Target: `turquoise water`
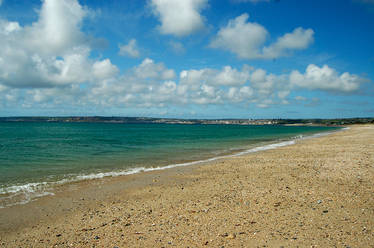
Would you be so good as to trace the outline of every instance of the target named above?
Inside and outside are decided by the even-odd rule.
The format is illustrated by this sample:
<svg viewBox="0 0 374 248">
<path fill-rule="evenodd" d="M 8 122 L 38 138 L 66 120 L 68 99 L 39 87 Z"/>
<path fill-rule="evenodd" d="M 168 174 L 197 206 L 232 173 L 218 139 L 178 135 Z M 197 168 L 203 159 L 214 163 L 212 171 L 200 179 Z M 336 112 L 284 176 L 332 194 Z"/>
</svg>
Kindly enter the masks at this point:
<svg viewBox="0 0 374 248">
<path fill-rule="evenodd" d="M 55 184 L 91 178 L 96 178 L 108 175 L 117 175 L 140 171 L 136 168 L 151 168 L 206 159 L 245 150 L 268 143 L 291 139 L 300 135 L 308 135 L 333 130 L 337 128 L 319 127 L 256 126 L 226 125 L 183 125 L 161 124 L 119 124 L 97 123 L 61 123 L 1 122 L 0 127 L 0 207 L 25 202 L 52 191 L 51 187 Z"/>
</svg>

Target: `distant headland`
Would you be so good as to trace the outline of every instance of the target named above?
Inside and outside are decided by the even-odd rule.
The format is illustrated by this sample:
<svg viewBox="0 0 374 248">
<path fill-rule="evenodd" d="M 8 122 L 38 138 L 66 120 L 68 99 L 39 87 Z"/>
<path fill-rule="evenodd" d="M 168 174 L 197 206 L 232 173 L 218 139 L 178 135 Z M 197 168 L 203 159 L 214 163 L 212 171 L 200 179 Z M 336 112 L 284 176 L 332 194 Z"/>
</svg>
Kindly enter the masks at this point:
<svg viewBox="0 0 374 248">
<path fill-rule="evenodd" d="M 176 124 L 224 124 L 247 125 L 340 125 L 363 124 L 374 123 L 374 117 L 362 118 L 353 118 L 331 119 L 188 119 L 166 118 L 138 117 L 116 117 L 94 116 L 80 116 L 58 117 L 39 116 L 39 117 L 34 116 L 32 117 L 0 117 L 0 122 L 73 122 L 96 123 L 123 123 L 134 124 L 139 123 L 148 124 L 153 123 Z"/>
</svg>

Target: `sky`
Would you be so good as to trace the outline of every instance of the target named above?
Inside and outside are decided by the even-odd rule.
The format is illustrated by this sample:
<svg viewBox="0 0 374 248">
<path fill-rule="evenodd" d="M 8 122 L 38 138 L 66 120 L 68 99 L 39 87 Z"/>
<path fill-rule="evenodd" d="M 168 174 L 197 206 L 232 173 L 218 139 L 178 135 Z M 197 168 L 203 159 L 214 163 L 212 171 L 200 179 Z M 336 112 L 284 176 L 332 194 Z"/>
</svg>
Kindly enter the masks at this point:
<svg viewBox="0 0 374 248">
<path fill-rule="evenodd" d="M 327 118 L 374 117 L 374 0 L 144 0 L 0 0 L 0 116 L 130 116 L 184 118 Z"/>
</svg>

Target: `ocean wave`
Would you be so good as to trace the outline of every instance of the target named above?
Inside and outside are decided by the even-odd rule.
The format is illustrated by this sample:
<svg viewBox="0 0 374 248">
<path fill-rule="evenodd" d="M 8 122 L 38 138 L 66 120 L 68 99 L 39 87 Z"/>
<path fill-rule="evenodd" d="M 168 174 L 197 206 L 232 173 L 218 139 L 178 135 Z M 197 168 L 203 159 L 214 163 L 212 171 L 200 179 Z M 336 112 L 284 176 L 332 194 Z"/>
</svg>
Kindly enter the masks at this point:
<svg viewBox="0 0 374 248">
<path fill-rule="evenodd" d="M 45 182 L 38 183 L 30 183 L 22 185 L 15 185 L 7 187 L 0 188 L 0 208 L 3 208 L 15 205 L 20 205 L 25 204 L 35 199 L 45 196 L 50 195 L 54 195 L 49 186 L 49 183 Z"/>
<path fill-rule="evenodd" d="M 22 185 L 16 185 L 0 188 L 0 208 L 6 207 L 19 204 L 25 204 L 37 198 L 48 195 L 53 195 L 52 191 L 54 186 L 75 182 L 87 180 L 99 179 L 107 177 L 114 177 L 130 175 L 144 172 L 157 171 L 179 167 L 188 166 L 206 163 L 222 159 L 241 156 L 247 154 L 263 151 L 274 149 L 295 144 L 296 140 L 309 139 L 328 135 L 337 131 L 333 131 L 331 132 L 327 132 L 319 133 L 307 136 L 302 135 L 298 135 L 289 140 L 265 145 L 252 148 L 232 154 L 219 156 L 201 160 L 183 163 L 172 164 L 164 166 L 154 167 L 142 167 L 130 168 L 125 170 L 95 173 L 75 175 L 71 175 L 67 178 L 53 182 L 43 182 L 29 183 Z M 17 197 L 23 199 L 16 202 L 11 202 L 12 198 L 17 198 Z M 3 203 L 4 200 L 11 203 Z M 345 128 L 340 130 L 345 130 L 349 128 Z"/>
</svg>

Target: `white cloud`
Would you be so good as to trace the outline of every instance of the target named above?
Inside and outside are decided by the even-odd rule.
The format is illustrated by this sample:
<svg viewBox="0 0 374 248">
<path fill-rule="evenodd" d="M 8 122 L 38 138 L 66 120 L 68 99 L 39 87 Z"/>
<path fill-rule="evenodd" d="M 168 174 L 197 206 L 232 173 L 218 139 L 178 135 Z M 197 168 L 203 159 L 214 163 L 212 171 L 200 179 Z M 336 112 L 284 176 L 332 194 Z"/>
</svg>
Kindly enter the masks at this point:
<svg viewBox="0 0 374 248">
<path fill-rule="evenodd" d="M 249 15 L 245 13 L 228 22 L 227 26 L 221 28 L 214 39 L 210 42 L 210 47 L 215 48 L 219 48 L 230 51 L 235 54 L 240 58 L 251 59 L 257 59 L 261 58 L 264 59 L 275 58 L 287 55 L 288 52 L 295 50 L 301 50 L 307 48 L 313 41 L 314 30 L 309 29 L 297 28 L 291 33 L 286 33 L 275 42 L 266 47 L 264 45 L 266 40 L 269 35 L 268 31 L 261 25 L 257 23 L 248 22 Z"/>
<path fill-rule="evenodd" d="M 40 13 L 39 20 L 30 27 L 27 26 L 25 35 L 32 49 L 37 49 L 38 52 L 42 52 L 45 54 L 62 54 L 71 48 L 83 43 L 85 38 L 83 33 L 80 31 L 80 27 L 83 20 L 87 13 L 79 3 L 75 0 L 67 0 L 63 1 L 55 0 L 44 0 Z"/>
<path fill-rule="evenodd" d="M 77 83 L 82 83 L 90 79 L 91 63 L 87 59 L 88 53 L 89 55 L 89 50 L 85 48 L 79 49 L 78 48 L 71 53 L 64 54 L 62 59 L 54 58 L 47 60 L 39 55 L 34 55 L 32 58 L 34 61 L 33 67 L 41 78 L 46 84 L 50 83 L 59 85 Z"/>
<path fill-rule="evenodd" d="M 240 71 L 230 66 L 224 66 L 221 70 L 217 70 L 209 68 L 198 70 L 185 70 L 180 73 L 181 83 L 185 84 L 192 85 L 200 84 L 201 82 L 206 83 L 210 85 L 235 86 L 244 85 L 249 78 L 249 68 L 245 67 Z"/>
<path fill-rule="evenodd" d="M 120 45 L 119 47 L 120 49 L 119 54 L 123 56 L 127 56 L 131 57 L 136 58 L 140 56 L 140 53 L 136 43 L 136 41 L 135 39 L 131 39 L 128 44 L 124 45 Z"/>
<path fill-rule="evenodd" d="M 226 96 L 229 101 L 236 103 L 242 102 L 251 99 L 253 99 L 254 93 L 253 89 L 252 88 L 248 86 L 245 86 L 240 88 L 236 87 L 230 87 L 228 91 Z"/>
<path fill-rule="evenodd" d="M 268 47 L 263 47 L 263 58 L 276 58 L 282 56 L 287 55 L 287 52 L 294 50 L 302 50 L 307 48 L 314 40 L 313 36 L 315 32 L 311 29 L 306 30 L 300 27 L 295 29 L 292 33 L 288 33 L 278 38 L 276 42 L 272 44 Z"/>
<path fill-rule="evenodd" d="M 108 59 L 101 61 L 96 61 L 89 58 L 91 49 L 87 44 L 89 44 L 88 39 L 80 30 L 83 19 L 86 15 L 86 10 L 75 0 L 68 0 L 64 1 L 54 0 L 44 0 L 39 15 L 39 19 L 31 25 L 22 27 L 16 22 L 10 22 L 0 19 L 0 48 L 0 84 L 12 87 L 46 87 L 63 86 L 91 81 L 103 80 L 103 74 L 109 77 L 116 73 L 117 69 Z M 106 69 L 104 73 L 104 65 L 113 70 Z"/>
<path fill-rule="evenodd" d="M 211 42 L 210 46 L 214 48 L 220 48 L 231 51 L 241 58 L 246 58 L 250 59 L 259 57 L 259 53 L 258 51 L 260 47 L 265 41 L 268 34 L 267 30 L 262 26 L 260 24 L 247 22 L 249 15 L 247 14 L 242 14 L 234 19 L 229 21 L 228 25 L 224 27 L 219 30 L 215 39 Z"/>
<path fill-rule="evenodd" d="M 210 69 L 205 69 L 197 70 L 191 69 L 193 70 L 183 70 L 180 74 L 180 79 L 182 84 L 191 85 L 189 86 L 199 84 L 202 82 L 204 82 L 209 78 L 208 73 L 209 75 L 212 70 Z"/>
<path fill-rule="evenodd" d="M 214 87 L 204 84 L 201 87 L 201 92 L 205 95 L 209 97 L 215 97 L 216 95 L 216 89 Z"/>
<path fill-rule="evenodd" d="M 290 75 L 290 81 L 291 85 L 298 87 L 314 90 L 320 90 L 340 92 L 345 92 L 347 93 L 357 91 L 360 85 L 365 80 L 357 75 L 346 72 L 339 74 L 332 68 L 326 65 L 319 67 L 311 63 L 306 69 L 305 73 L 303 74 L 298 71 L 293 71 Z"/>
<path fill-rule="evenodd" d="M 9 22 L 2 20 L 0 20 L 0 28 L 1 26 L 0 33 L 3 35 L 8 35 L 13 32 L 15 32 L 21 30 L 21 28 L 18 22 Z"/>
<path fill-rule="evenodd" d="M 267 74 L 265 70 L 259 69 L 256 70 L 248 66 L 244 66 L 241 70 L 236 69 L 229 66 L 226 66 L 219 70 L 208 68 L 197 70 L 188 70 L 182 71 L 180 75 L 179 86 L 182 85 L 187 87 L 188 94 L 193 98 L 195 103 L 203 104 L 220 103 L 228 102 L 231 103 L 255 103 L 262 106 L 269 102 L 267 99 L 274 98 L 273 102 L 279 102 L 288 96 L 290 87 L 284 75 L 277 76 L 272 74 Z M 199 98 L 202 98 L 204 95 L 203 99 L 195 100 Z"/>
<path fill-rule="evenodd" d="M 101 79 L 108 79 L 114 76 L 118 73 L 118 68 L 112 64 L 111 63 L 109 59 L 107 59 L 100 61 L 96 61 L 93 65 L 93 72 L 96 78 Z"/>
<path fill-rule="evenodd" d="M 0 7 L 2 5 L 3 1 L 4 0 L 0 0 Z"/>
<path fill-rule="evenodd" d="M 174 93 L 177 87 L 175 82 L 173 81 L 167 81 L 163 83 L 159 89 L 159 93 L 162 94 L 169 95 Z"/>
<path fill-rule="evenodd" d="M 147 58 L 142 61 L 142 62 L 138 67 L 134 68 L 134 72 L 137 77 L 140 78 L 146 78 L 162 80 L 170 80 L 174 78 L 176 76 L 174 70 L 170 69 L 168 69 L 161 63 L 157 64 L 151 59 Z"/>
<path fill-rule="evenodd" d="M 185 70 L 181 72 L 179 78 L 175 77 L 174 70 L 168 68 L 162 63 L 157 63 L 148 58 L 140 64 L 130 70 L 118 80 L 104 81 L 95 85 L 91 90 L 89 101 L 93 101 L 96 104 L 108 104 L 121 105 L 142 107 L 147 106 L 165 106 L 169 104 L 222 104 L 226 101 L 231 102 L 241 102 L 246 101 L 252 97 L 254 93 L 250 86 L 246 85 L 249 71 L 247 67 L 243 67 L 243 70 L 238 70 L 229 66 L 223 67 L 221 71 L 209 68 L 198 70 Z M 230 86 L 237 88 L 235 95 L 227 95 L 225 87 Z M 240 82 L 233 83 L 236 78 Z M 104 103 L 102 96 L 106 96 Z"/>
<path fill-rule="evenodd" d="M 274 90 L 274 86 L 277 78 L 273 75 L 271 74 L 267 74 L 266 70 L 260 69 L 256 69 L 250 76 L 251 85 L 257 90 L 259 94 L 266 96 L 271 94 Z"/>
<path fill-rule="evenodd" d="M 301 89 L 314 89 L 332 91 L 332 87 L 321 87 L 318 82 L 339 78 L 343 81 L 348 78 L 357 80 L 356 87 L 349 88 L 353 90 L 360 85 L 361 79 L 356 75 L 345 72 L 340 75 L 326 65 L 326 68 L 335 72 L 331 74 L 320 72 L 321 68 L 311 65 L 307 67 L 305 75 L 293 70 L 290 74 L 275 75 L 259 68 L 244 66 L 240 69 L 229 66 L 225 66 L 220 69 L 204 68 L 197 70 L 183 70 L 177 78 L 173 69 L 166 67 L 163 63 L 159 63 L 147 58 L 143 62 L 127 71 L 125 74 L 118 76 L 117 68 L 112 65 L 108 59 L 94 63 L 94 78 L 99 79 L 94 83 L 86 84 L 83 89 L 76 84 L 68 84 L 64 87 L 25 89 L 10 88 L 6 86 L 0 86 L 0 106 L 9 105 L 20 102 L 25 106 L 56 106 L 68 103 L 72 106 L 112 107 L 141 107 L 159 107 L 191 104 L 204 105 L 220 104 L 225 105 L 235 104 L 254 105 L 261 108 L 265 108 L 273 105 L 288 104 L 291 92 Z M 349 93 L 348 88 L 333 88 L 336 91 L 341 91 Z M 295 97 L 296 101 L 304 101 L 303 97 Z M 317 67 L 317 72 L 310 71 L 312 67 Z"/>
<path fill-rule="evenodd" d="M 186 68 L 178 73 L 163 63 L 146 58 L 138 65 L 121 74 L 118 68 L 105 58 L 98 60 L 91 57 L 91 49 L 89 39 L 80 29 L 86 14 L 86 8 L 80 6 L 76 0 L 68 0 L 64 2 L 57 0 L 44 0 L 37 22 L 27 26 L 22 26 L 18 23 L 0 19 L 0 102 L 0 106 L 4 109 L 14 106 L 37 109 L 68 107 L 72 108 L 99 107 L 159 107 L 171 105 L 196 104 L 206 105 L 215 104 L 249 104 L 265 107 L 277 104 L 287 104 L 293 90 L 305 89 L 351 93 L 358 89 L 364 80 L 357 75 L 346 72 L 339 73 L 326 65 L 322 67 L 309 65 L 305 72 L 293 71 L 289 74 L 274 74 L 259 68 L 255 68 L 245 65 L 240 69 L 228 65 L 221 68 L 202 68 L 196 69 Z M 247 57 L 272 57 L 286 55 L 290 50 L 306 48 L 313 37 L 312 31 L 299 28 L 288 34 L 283 35 L 265 49 L 263 45 L 268 33 L 261 25 L 247 22 L 248 15 L 244 14 L 229 22 L 228 26 L 220 30 L 215 46 L 230 45 L 229 40 L 236 42 L 231 48 L 233 52 L 242 52 Z M 131 51 L 137 50 L 135 40 Z M 55 34 L 58 29 L 62 34 Z M 249 48 L 244 45 L 249 41 Z"/>
<path fill-rule="evenodd" d="M 153 12 L 160 20 L 161 24 L 159 27 L 160 32 L 163 34 L 169 34 L 177 36 L 185 36 L 195 32 L 203 28 L 204 26 L 204 18 L 200 14 L 201 10 L 207 5 L 208 0 L 185 0 L 181 1 L 169 0 L 151 0 L 150 5 L 152 8 Z"/>
<path fill-rule="evenodd" d="M 244 83 L 248 80 L 249 76 L 247 71 L 243 71 L 241 72 L 236 69 L 234 69 L 230 66 L 225 66 L 222 71 L 217 74 L 214 80 L 214 82 L 220 85 L 232 86 L 246 84 Z"/>
</svg>

